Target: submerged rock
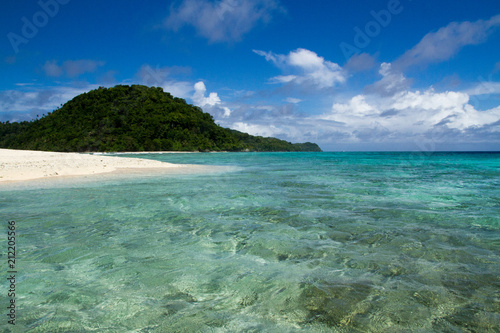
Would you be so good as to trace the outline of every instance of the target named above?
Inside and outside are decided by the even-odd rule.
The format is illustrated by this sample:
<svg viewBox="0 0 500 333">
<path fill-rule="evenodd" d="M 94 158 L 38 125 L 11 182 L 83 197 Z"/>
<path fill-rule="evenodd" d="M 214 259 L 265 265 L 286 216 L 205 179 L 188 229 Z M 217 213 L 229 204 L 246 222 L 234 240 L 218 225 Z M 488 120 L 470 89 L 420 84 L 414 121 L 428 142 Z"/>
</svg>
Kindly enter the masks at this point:
<svg viewBox="0 0 500 333">
<path fill-rule="evenodd" d="M 362 325 L 363 320 L 370 308 L 370 304 L 369 299 L 373 291 L 373 287 L 370 282 L 361 281 L 355 282 L 347 282 L 344 281 L 336 283 L 326 283 L 306 284 L 299 298 L 301 304 L 308 312 L 306 323 L 320 323 L 329 327 L 352 326 L 357 326 Z M 362 302 L 366 300 L 369 302 Z"/>
</svg>

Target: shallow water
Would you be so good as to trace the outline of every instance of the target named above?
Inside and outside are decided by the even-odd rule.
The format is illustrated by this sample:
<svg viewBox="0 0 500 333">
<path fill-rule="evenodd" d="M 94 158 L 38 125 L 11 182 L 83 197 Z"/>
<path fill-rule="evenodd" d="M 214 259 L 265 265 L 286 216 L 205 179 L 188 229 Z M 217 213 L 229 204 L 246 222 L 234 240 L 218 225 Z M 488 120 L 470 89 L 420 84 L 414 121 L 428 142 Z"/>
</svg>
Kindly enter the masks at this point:
<svg viewBox="0 0 500 333">
<path fill-rule="evenodd" d="M 15 220 L 17 230 L 16 329 L 20 332 L 346 332 L 457 331 L 494 332 L 500 329 L 500 154 L 461 153 L 215 153 L 211 154 L 166 154 L 130 155 L 178 163 L 212 164 L 238 167 L 235 171 L 211 174 L 157 176 L 83 182 L 71 181 L 0 190 L 0 211 L 7 228 L 7 220 Z M 8 304 L 6 291 L 0 295 L 1 304 Z M 11 327 L 4 318 L 0 324 L 6 332 Z M 6 272 L 6 254 L 2 252 L 2 269 Z"/>
</svg>

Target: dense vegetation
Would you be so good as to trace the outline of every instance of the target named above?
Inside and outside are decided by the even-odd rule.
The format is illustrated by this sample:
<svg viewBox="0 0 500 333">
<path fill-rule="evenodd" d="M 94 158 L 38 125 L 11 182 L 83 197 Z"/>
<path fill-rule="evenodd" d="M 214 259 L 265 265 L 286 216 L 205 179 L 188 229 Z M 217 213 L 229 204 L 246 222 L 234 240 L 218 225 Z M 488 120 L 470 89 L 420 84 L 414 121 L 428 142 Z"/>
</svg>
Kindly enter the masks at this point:
<svg viewBox="0 0 500 333">
<path fill-rule="evenodd" d="M 115 151 L 322 151 L 315 143 L 294 144 L 274 138 L 257 137 L 218 126 L 210 114 L 204 112 L 198 107 L 188 104 L 183 99 L 177 98 L 159 88 L 136 85 L 129 86 L 119 85 L 112 88 L 100 88 L 80 95 L 69 101 L 60 108 L 39 119 L 17 123 L 0 123 L 0 147 L 5 148 L 56 151 L 94 152 Z"/>
</svg>

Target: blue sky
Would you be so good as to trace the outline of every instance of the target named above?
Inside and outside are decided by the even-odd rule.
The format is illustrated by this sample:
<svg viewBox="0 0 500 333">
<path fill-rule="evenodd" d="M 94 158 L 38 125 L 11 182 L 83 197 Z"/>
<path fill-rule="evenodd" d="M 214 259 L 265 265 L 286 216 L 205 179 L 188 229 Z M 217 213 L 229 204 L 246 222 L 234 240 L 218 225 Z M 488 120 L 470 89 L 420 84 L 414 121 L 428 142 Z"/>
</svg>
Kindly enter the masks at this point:
<svg viewBox="0 0 500 333">
<path fill-rule="evenodd" d="M 294 142 L 315 141 L 325 150 L 414 150 L 428 152 L 439 150 L 500 150 L 500 4 L 498 0 L 473 1 L 376 0 L 313 0 L 309 1 L 249 0 L 107 1 L 41 0 L 37 1 L 3 1 L 0 16 L 0 121 L 29 120 L 52 110 L 80 93 L 102 86 L 110 87 L 119 84 L 142 84 L 161 87 L 212 114 L 220 125 L 257 135 L 274 136 Z"/>
</svg>

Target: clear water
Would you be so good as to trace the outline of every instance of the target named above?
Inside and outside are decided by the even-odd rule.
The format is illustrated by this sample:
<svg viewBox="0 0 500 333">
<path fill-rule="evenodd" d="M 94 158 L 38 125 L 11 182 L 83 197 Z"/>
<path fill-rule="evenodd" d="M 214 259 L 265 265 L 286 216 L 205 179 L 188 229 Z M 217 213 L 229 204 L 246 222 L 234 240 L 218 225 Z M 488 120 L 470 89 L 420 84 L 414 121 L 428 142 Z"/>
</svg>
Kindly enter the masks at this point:
<svg viewBox="0 0 500 333">
<path fill-rule="evenodd" d="M 68 180 L 55 184 L 39 183 L 0 189 L 2 221 L 15 220 L 17 227 L 17 323 L 15 329 L 19 332 L 417 332 L 498 332 L 500 326 L 500 154 L 437 153 L 430 155 L 415 153 L 216 153 L 212 154 L 154 154 L 137 156 L 173 162 L 238 166 L 235 171 L 205 175 L 169 175 L 81 182 Z M 8 301 L 5 287 L 0 297 L 4 309 Z M 6 272 L 6 253 L 2 251 L 2 271 Z M 5 317 L 0 324 L 6 332 L 10 328 Z"/>
</svg>

